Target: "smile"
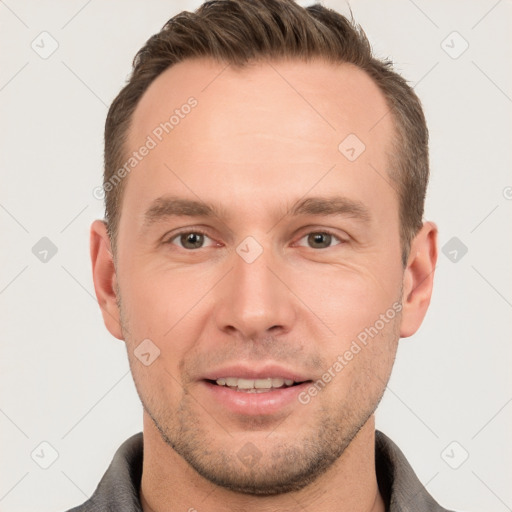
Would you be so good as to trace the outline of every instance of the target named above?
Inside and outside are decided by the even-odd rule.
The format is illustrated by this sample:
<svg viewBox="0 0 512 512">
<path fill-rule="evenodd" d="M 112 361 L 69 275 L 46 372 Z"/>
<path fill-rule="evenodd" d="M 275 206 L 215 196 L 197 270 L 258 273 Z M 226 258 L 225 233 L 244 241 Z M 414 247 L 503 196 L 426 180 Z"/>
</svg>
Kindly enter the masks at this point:
<svg viewBox="0 0 512 512">
<path fill-rule="evenodd" d="M 291 379 L 269 377 L 265 378 L 252 379 L 232 377 L 226 377 L 224 378 L 219 378 L 214 382 L 220 386 L 225 386 L 236 391 L 252 393 L 261 393 L 268 392 L 274 389 L 293 386 L 296 382 Z"/>
</svg>

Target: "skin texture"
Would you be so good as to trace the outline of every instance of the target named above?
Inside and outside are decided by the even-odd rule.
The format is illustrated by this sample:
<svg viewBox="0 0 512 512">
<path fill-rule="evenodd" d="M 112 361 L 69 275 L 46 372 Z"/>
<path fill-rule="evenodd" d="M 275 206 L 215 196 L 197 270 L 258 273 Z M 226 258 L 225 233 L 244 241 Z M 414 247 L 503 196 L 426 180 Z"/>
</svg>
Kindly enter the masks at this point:
<svg viewBox="0 0 512 512">
<path fill-rule="evenodd" d="M 397 194 L 386 173 L 387 151 L 394 132 L 385 99 L 369 77 L 353 66 L 301 61 L 261 62 L 240 70 L 209 60 L 189 60 L 170 68 L 154 81 L 136 108 L 127 146 L 128 153 L 140 147 L 155 128 L 193 96 L 198 103 L 126 177 L 115 259 L 103 220 L 92 223 L 91 250 L 95 288 L 106 326 L 113 336 L 125 341 L 133 377 L 144 408 L 144 458 L 141 497 L 145 510 L 201 510 L 295 510 L 310 506 L 317 510 L 376 511 L 385 509 L 376 482 L 374 462 L 374 412 L 387 384 L 400 337 L 410 336 L 419 328 L 430 302 L 437 252 L 435 224 L 426 222 L 413 241 L 406 269 L 402 267 Z M 390 310 L 399 310 L 307 405 L 296 400 L 271 414 L 236 414 L 212 398 L 202 379 L 208 371 L 239 362 L 251 368 L 276 363 L 316 382 L 351 346 L 356 337 Z M 144 216 L 157 197 L 171 197 L 211 203 L 219 209 L 216 215 L 158 217 L 148 225 Z M 306 198 L 327 198 L 338 195 L 359 205 L 365 213 L 291 215 L 292 207 Z M 356 134 L 366 145 L 365 151 L 352 163 L 337 148 L 348 134 Z M 160 349 L 160 355 L 146 367 L 133 352 L 145 338 Z M 247 263 L 236 249 L 250 235 L 263 251 L 252 263 Z M 205 233 L 199 248 L 184 248 L 179 233 Z M 259 453 L 254 462 L 246 465 L 237 454 L 249 444 Z"/>
</svg>

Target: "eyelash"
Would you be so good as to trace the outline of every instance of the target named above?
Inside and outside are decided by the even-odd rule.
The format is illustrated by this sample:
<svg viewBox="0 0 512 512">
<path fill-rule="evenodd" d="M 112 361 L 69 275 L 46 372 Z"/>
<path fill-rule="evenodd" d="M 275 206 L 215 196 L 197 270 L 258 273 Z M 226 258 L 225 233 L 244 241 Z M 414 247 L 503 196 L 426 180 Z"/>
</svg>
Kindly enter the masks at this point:
<svg viewBox="0 0 512 512">
<path fill-rule="evenodd" d="M 177 239 L 181 236 L 185 234 L 200 234 L 213 240 L 205 231 L 199 228 L 195 229 L 191 229 L 183 230 L 174 234 L 171 238 L 164 242 L 166 244 L 172 244 L 173 241 Z M 180 249 L 183 249 L 189 252 L 192 252 L 193 250 L 180 247 Z M 203 247 L 199 248 L 202 249 Z"/>
<path fill-rule="evenodd" d="M 347 240 L 342 238 L 341 236 L 336 234 L 332 231 L 323 229 L 325 230 L 315 231 L 311 231 L 309 232 L 305 235 L 301 237 L 301 239 L 311 234 L 323 234 L 330 235 L 335 241 L 339 242 L 335 244 L 324 249 L 327 249 L 340 245 L 347 243 Z"/>
<path fill-rule="evenodd" d="M 322 229 L 320 230 L 313 230 L 309 231 L 300 237 L 299 241 L 308 236 L 312 234 L 321 234 L 330 235 L 334 239 L 340 243 L 324 248 L 318 249 L 318 250 L 331 248 L 337 245 L 341 245 L 348 242 L 338 235 L 328 229 Z M 174 240 L 185 234 L 200 234 L 213 240 L 207 233 L 207 232 L 199 228 L 195 229 L 183 230 L 173 235 L 171 238 L 164 242 L 166 244 L 172 244 Z M 192 252 L 196 251 L 200 249 L 204 249 L 206 247 L 201 247 L 198 249 L 188 249 L 178 246 L 182 249 L 188 252 Z M 308 248 L 315 249 L 310 247 Z"/>
</svg>

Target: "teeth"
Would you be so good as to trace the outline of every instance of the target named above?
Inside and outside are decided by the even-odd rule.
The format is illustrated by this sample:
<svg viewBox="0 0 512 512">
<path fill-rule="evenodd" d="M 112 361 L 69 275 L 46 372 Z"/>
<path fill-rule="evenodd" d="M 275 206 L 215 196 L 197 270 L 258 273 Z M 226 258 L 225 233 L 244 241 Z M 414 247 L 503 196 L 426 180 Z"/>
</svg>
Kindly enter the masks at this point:
<svg viewBox="0 0 512 512">
<path fill-rule="evenodd" d="M 216 383 L 221 386 L 226 386 L 240 390 L 245 390 L 251 392 L 259 392 L 255 390 L 269 390 L 273 388 L 280 388 L 284 386 L 292 386 L 294 382 L 292 379 L 274 378 L 253 379 L 249 379 L 230 377 L 216 379 Z"/>
<path fill-rule="evenodd" d="M 268 389 L 272 387 L 272 378 L 268 378 L 264 379 L 255 379 L 254 382 L 254 387 L 258 389 Z"/>
<path fill-rule="evenodd" d="M 284 384 L 284 379 L 280 378 L 276 378 L 278 379 L 272 379 L 272 381 L 273 387 L 282 387 Z"/>
<path fill-rule="evenodd" d="M 238 381 L 237 387 L 240 389 L 252 389 L 255 387 L 254 384 L 255 383 L 254 379 L 243 379 L 239 378 Z"/>
</svg>

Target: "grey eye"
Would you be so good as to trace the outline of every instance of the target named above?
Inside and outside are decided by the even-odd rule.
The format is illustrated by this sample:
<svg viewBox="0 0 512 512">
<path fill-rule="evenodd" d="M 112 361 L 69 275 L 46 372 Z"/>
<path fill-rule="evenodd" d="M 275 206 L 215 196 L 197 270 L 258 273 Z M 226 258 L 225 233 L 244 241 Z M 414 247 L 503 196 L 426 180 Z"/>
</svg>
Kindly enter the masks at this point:
<svg viewBox="0 0 512 512">
<path fill-rule="evenodd" d="M 344 242 L 346 241 L 335 234 L 333 234 L 328 231 L 313 231 L 301 237 L 297 244 L 297 245 L 310 248 L 317 249 L 325 249 L 346 243 Z"/>
<path fill-rule="evenodd" d="M 191 232 L 189 233 L 184 233 L 179 236 L 180 243 L 183 248 L 188 249 L 194 249 L 201 248 L 204 243 L 205 236 L 201 233 Z"/>
<path fill-rule="evenodd" d="M 309 246 L 313 248 L 326 248 L 330 246 L 332 241 L 333 236 L 328 233 L 316 232 L 318 233 L 310 233 L 307 237 L 307 241 Z"/>
</svg>

